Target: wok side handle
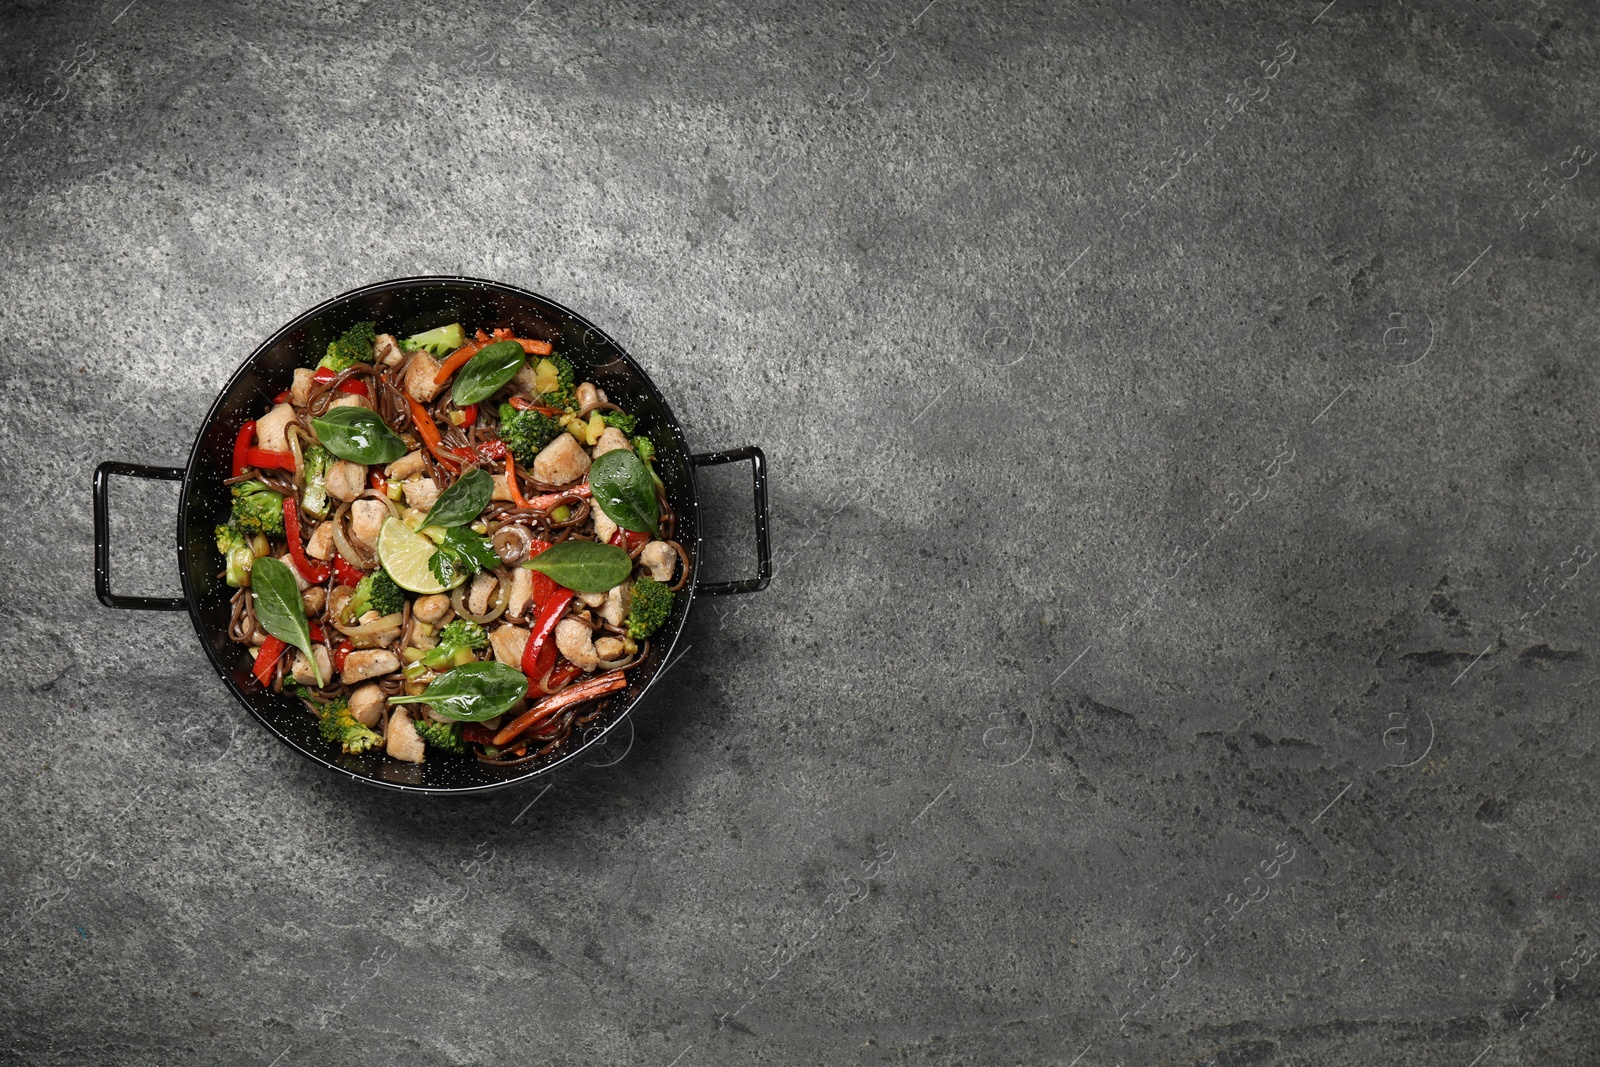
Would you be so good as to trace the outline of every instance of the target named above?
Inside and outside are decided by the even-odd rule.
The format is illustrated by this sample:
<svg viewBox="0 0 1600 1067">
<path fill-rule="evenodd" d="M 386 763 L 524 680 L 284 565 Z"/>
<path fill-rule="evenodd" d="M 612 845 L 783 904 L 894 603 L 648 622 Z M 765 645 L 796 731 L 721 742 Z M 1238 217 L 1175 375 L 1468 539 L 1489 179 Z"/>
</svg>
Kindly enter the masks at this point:
<svg viewBox="0 0 1600 1067">
<path fill-rule="evenodd" d="M 111 476 L 116 475 L 135 478 L 182 481 L 184 469 L 107 461 L 100 464 L 95 470 L 93 482 L 95 546 L 94 578 L 97 597 L 107 607 L 125 609 L 173 611 L 187 609 L 187 601 L 181 597 L 124 596 L 113 594 L 110 589 L 109 486 Z"/>
<path fill-rule="evenodd" d="M 770 583 L 772 570 L 769 531 L 766 460 L 761 448 L 754 446 L 747 446 L 743 448 L 691 455 L 690 460 L 695 467 L 709 466 L 748 460 L 752 461 L 754 490 L 754 517 L 756 533 L 758 561 L 758 574 L 755 578 L 724 582 L 695 584 L 696 595 L 711 596 L 756 592 L 766 589 Z"/>
</svg>

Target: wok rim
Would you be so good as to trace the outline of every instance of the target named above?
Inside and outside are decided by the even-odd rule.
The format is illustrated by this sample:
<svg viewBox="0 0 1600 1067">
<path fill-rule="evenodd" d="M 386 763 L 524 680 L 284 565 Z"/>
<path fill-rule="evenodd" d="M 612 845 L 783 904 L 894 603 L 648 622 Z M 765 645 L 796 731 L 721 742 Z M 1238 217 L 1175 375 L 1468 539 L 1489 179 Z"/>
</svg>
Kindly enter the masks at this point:
<svg viewBox="0 0 1600 1067">
<path fill-rule="evenodd" d="M 631 722 L 631 715 L 665 671 L 657 670 L 623 705 L 609 723 L 573 749 L 551 762 L 499 781 L 469 786 L 430 786 L 398 782 L 360 774 L 299 743 L 278 729 L 274 722 L 254 706 L 212 644 L 212 631 L 201 619 L 198 594 L 192 584 L 186 528 L 190 497 L 207 432 L 224 413 L 226 402 L 242 378 L 253 369 L 260 358 L 293 331 L 346 302 L 376 293 L 434 286 L 470 286 L 489 290 L 551 309 L 606 340 L 619 359 L 638 377 L 681 442 L 690 498 L 684 504 L 695 521 L 692 557 L 698 569 L 702 548 L 697 471 L 682 425 L 652 378 L 613 336 L 557 300 L 509 283 L 458 275 L 424 275 L 388 279 L 347 290 L 293 316 L 258 344 L 222 386 L 199 425 L 183 469 L 177 515 L 177 551 L 180 580 L 189 617 L 209 662 L 234 698 L 280 742 L 328 770 L 373 787 L 426 796 L 461 796 L 480 795 L 519 786 L 562 769 L 607 739 L 623 722 Z M 681 617 L 666 643 L 651 643 L 650 656 L 663 664 L 668 663 L 692 612 L 696 580 L 691 580 L 681 592 L 687 596 Z"/>
</svg>

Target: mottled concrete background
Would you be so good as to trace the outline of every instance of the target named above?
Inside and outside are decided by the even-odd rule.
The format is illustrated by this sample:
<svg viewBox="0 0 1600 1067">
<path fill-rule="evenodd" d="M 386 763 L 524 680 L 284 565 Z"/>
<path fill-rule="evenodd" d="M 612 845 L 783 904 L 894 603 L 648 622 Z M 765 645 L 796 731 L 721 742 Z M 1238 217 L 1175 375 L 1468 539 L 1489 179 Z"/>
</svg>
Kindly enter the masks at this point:
<svg viewBox="0 0 1600 1067">
<path fill-rule="evenodd" d="M 1600 74 L 1594 5 L 1524 0 L 792 4 L 214 3 L 113 2 L 7 5 L 3 41 L 0 655 L 3 746 L 0 1062 L 26 1064 L 499 1064 L 1578 1065 L 1600 1056 L 1596 709 L 1595 303 L 1600 271 Z M 500 278 L 551 295 L 613 331 L 671 395 L 695 448 L 762 444 L 771 460 L 778 576 L 764 595 L 697 604 L 683 659 L 639 716 L 634 741 L 550 785 L 459 803 L 414 801 L 341 782 L 280 746 L 225 694 L 183 616 L 101 609 L 91 591 L 90 471 L 100 459 L 179 463 L 216 388 L 264 335 L 305 307 L 369 280 L 437 271 Z M 119 591 L 173 592 L 173 487 L 123 481 L 113 497 Z M 747 472 L 707 477 L 714 572 L 750 570 Z"/>
</svg>

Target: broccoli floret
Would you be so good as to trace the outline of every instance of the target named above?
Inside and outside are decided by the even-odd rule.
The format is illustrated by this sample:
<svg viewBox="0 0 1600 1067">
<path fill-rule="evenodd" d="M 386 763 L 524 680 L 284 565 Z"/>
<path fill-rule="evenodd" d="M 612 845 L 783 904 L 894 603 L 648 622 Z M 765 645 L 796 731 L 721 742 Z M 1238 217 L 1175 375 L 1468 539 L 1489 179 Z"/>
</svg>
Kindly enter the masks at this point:
<svg viewBox="0 0 1600 1067">
<path fill-rule="evenodd" d="M 559 422 L 531 408 L 517 410 L 508 403 L 500 406 L 501 425 L 500 436 L 519 464 L 525 468 L 530 468 L 539 452 L 563 431 Z"/>
<path fill-rule="evenodd" d="M 471 620 L 458 618 L 450 623 L 439 633 L 436 646 L 424 655 L 422 662 L 425 666 L 437 670 L 468 661 L 466 657 L 457 655 L 464 650 L 469 653 L 487 648 L 488 636 L 484 628 Z"/>
<path fill-rule="evenodd" d="M 381 567 L 360 580 L 348 602 L 346 610 L 350 619 L 359 619 L 369 611 L 376 611 L 385 616 L 401 612 L 404 605 L 404 594 L 387 571 Z"/>
<path fill-rule="evenodd" d="M 631 603 L 627 623 L 629 637 L 640 639 L 650 636 L 665 622 L 673 604 L 673 594 L 666 585 L 648 576 L 644 576 L 634 581 L 631 592 Z"/>
<path fill-rule="evenodd" d="M 328 345 L 326 353 L 316 366 L 337 372 L 341 372 L 358 363 L 370 363 L 373 357 L 376 331 L 374 321 L 356 323 L 340 337 Z"/>
<path fill-rule="evenodd" d="M 331 454 L 320 445 L 314 445 L 305 449 L 303 454 L 305 487 L 301 503 L 307 513 L 319 518 L 327 516 L 329 504 L 326 486 L 326 475 L 334 460 Z"/>
<path fill-rule="evenodd" d="M 435 356 L 444 355 L 463 346 L 466 342 L 463 327 L 458 322 L 410 336 L 401 342 L 401 349 L 407 352 L 419 349 L 425 349 Z"/>
<path fill-rule="evenodd" d="M 633 437 L 632 442 L 635 452 L 641 460 L 647 464 L 653 463 L 656 456 L 656 450 L 652 441 L 649 437 L 641 435 Z"/>
<path fill-rule="evenodd" d="M 383 744 L 382 736 L 359 722 L 351 715 L 348 698 L 339 698 L 326 704 L 318 711 L 320 736 L 326 741 L 339 743 L 345 753 L 358 754 Z"/>
<path fill-rule="evenodd" d="M 555 390 L 542 394 L 542 399 L 548 407 L 571 407 L 575 402 L 575 373 L 572 364 L 560 354 L 553 353 L 545 358 L 556 368 L 558 384 Z"/>
<path fill-rule="evenodd" d="M 223 554 L 226 565 L 226 582 L 230 587 L 243 587 L 249 584 L 249 573 L 255 557 L 247 533 L 232 525 L 218 525 L 215 530 L 217 549 Z"/>
<path fill-rule="evenodd" d="M 617 428 L 627 435 L 633 435 L 637 427 L 637 416 L 616 411 L 607 411 L 601 414 L 603 421 L 609 426 Z"/>
<path fill-rule="evenodd" d="M 285 533 L 283 513 L 283 497 L 260 481 L 250 480 L 235 485 L 232 490 L 232 523 L 248 534 L 259 533 L 281 536 Z"/>
<path fill-rule="evenodd" d="M 459 724 L 435 722 L 423 716 L 412 720 L 413 725 L 427 746 L 451 753 L 462 754 L 466 751 Z"/>
</svg>

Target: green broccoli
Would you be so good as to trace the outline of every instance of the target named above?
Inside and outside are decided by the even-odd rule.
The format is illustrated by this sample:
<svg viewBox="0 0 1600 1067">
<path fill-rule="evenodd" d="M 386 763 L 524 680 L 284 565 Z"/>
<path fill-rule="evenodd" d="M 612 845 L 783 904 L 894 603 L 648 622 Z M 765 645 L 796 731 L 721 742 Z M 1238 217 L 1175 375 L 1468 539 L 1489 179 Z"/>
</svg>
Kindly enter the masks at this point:
<svg viewBox="0 0 1600 1067">
<path fill-rule="evenodd" d="M 673 604 L 673 594 L 666 585 L 648 576 L 642 576 L 634 582 L 631 591 L 632 597 L 627 622 L 628 635 L 635 639 L 643 639 L 654 633 L 665 622 Z"/>
<path fill-rule="evenodd" d="M 226 581 L 228 585 L 236 588 L 248 585 L 249 573 L 255 557 L 253 549 L 245 532 L 232 525 L 218 525 L 215 530 L 216 543 L 219 552 L 223 554 L 226 564 Z"/>
<path fill-rule="evenodd" d="M 345 753 L 360 754 L 383 744 L 383 737 L 358 721 L 351 715 L 348 698 L 341 697 L 326 704 L 318 711 L 320 736 L 326 741 L 339 743 Z"/>
<path fill-rule="evenodd" d="M 356 323 L 341 336 L 327 346 L 326 353 L 317 365 L 319 369 L 329 369 L 335 372 L 341 372 L 358 363 L 370 363 L 373 357 L 376 331 L 374 321 Z"/>
<path fill-rule="evenodd" d="M 326 473 L 335 461 L 333 456 L 321 445 L 312 445 L 303 451 L 305 488 L 301 500 L 302 508 L 308 513 L 320 519 L 328 514 L 329 503 L 326 485 Z"/>
<path fill-rule="evenodd" d="M 617 428 L 627 435 L 633 435 L 637 427 L 637 417 L 618 411 L 606 411 L 602 413 L 602 420 L 609 426 Z"/>
<path fill-rule="evenodd" d="M 464 754 L 466 750 L 459 724 L 436 722 L 425 717 L 419 717 L 413 720 L 413 725 L 427 746 L 449 753 Z"/>
<path fill-rule="evenodd" d="M 283 497 L 263 483 L 255 480 L 249 480 L 232 486 L 232 523 L 246 533 L 261 533 L 280 536 L 284 535 Z"/>
<path fill-rule="evenodd" d="M 635 451 L 639 458 L 648 465 L 654 462 L 656 455 L 656 450 L 652 440 L 646 436 L 641 435 L 633 437 L 632 442 Z"/>
<path fill-rule="evenodd" d="M 542 394 L 542 398 L 547 406 L 556 407 L 571 407 L 575 402 L 575 373 L 572 364 L 560 354 L 553 353 L 543 359 L 548 361 L 556 368 L 558 384 L 555 390 Z"/>
<path fill-rule="evenodd" d="M 404 595 L 387 571 L 381 567 L 360 580 L 348 602 L 346 610 L 350 619 L 358 620 L 369 611 L 376 611 L 385 616 L 401 612 L 404 606 Z"/>
<path fill-rule="evenodd" d="M 488 635 L 482 626 L 467 619 L 457 618 L 450 623 L 439 633 L 436 646 L 425 654 L 421 662 L 426 666 L 435 670 L 470 662 L 471 653 L 486 648 L 488 644 Z"/>
<path fill-rule="evenodd" d="M 500 436 L 521 467 L 530 468 L 539 452 L 563 431 L 559 422 L 531 408 L 517 410 L 509 404 L 502 404 L 500 408 Z"/>
<path fill-rule="evenodd" d="M 418 349 L 424 349 L 438 357 L 465 345 L 465 334 L 460 322 L 452 324 L 410 336 L 401 342 L 402 350 L 408 352 Z"/>
</svg>

